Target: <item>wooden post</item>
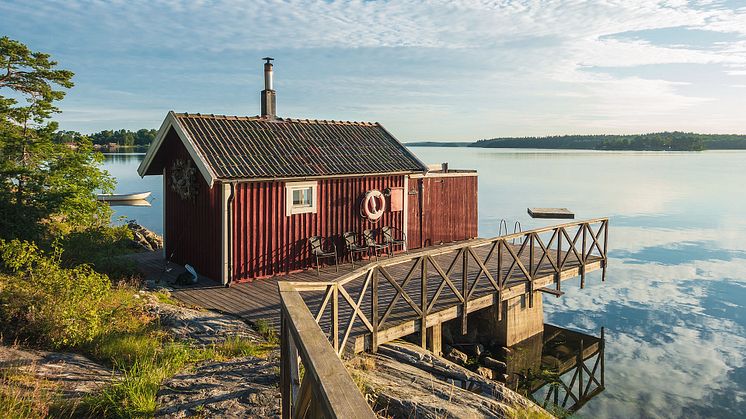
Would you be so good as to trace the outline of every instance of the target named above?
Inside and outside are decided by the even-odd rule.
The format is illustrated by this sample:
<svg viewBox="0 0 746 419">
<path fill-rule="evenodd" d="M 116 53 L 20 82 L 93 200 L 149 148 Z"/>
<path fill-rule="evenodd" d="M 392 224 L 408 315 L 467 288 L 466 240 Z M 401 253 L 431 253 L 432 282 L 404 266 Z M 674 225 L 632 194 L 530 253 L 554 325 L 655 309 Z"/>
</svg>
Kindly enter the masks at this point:
<svg viewBox="0 0 746 419">
<path fill-rule="evenodd" d="M 557 231 L 557 271 L 555 275 L 556 289 L 559 292 L 561 292 L 561 287 L 562 257 L 562 241 L 563 235 L 561 226 Z"/>
<path fill-rule="evenodd" d="M 436 323 L 427 329 L 428 349 L 434 354 L 438 356 L 442 356 L 442 332 L 441 323 Z"/>
<path fill-rule="evenodd" d="M 462 312 L 461 325 L 462 335 L 466 335 L 468 331 L 468 298 L 469 300 L 468 291 L 468 260 L 470 252 L 470 247 L 465 247 L 462 253 L 463 254 L 462 267 L 462 296 L 464 297 L 464 301 L 462 305 Z"/>
<path fill-rule="evenodd" d="M 338 302 L 339 298 L 338 285 L 336 282 L 333 287 L 332 302 L 332 335 L 333 345 L 335 352 L 340 353 L 339 342 L 339 306 Z"/>
<path fill-rule="evenodd" d="M 281 337 L 280 341 L 281 347 L 281 364 L 280 379 L 281 395 L 282 399 L 281 404 L 281 415 L 283 419 L 290 419 L 292 415 L 292 400 L 291 396 L 292 392 L 292 387 L 290 373 L 290 345 L 288 329 L 287 328 L 287 317 L 283 311 L 281 311 Z"/>
<path fill-rule="evenodd" d="M 297 400 L 300 386 L 299 351 L 297 345 L 291 333 L 288 333 L 288 359 L 290 371 L 291 400 Z"/>
<path fill-rule="evenodd" d="M 375 267 L 373 272 L 372 279 L 371 297 L 372 309 L 372 318 L 371 320 L 373 329 L 372 334 L 371 347 L 371 351 L 376 354 L 378 347 L 378 332 L 379 324 L 378 301 L 378 277 L 379 273 L 378 271 L 378 267 Z"/>
<path fill-rule="evenodd" d="M 530 234 L 529 247 L 530 245 L 529 253 L 530 259 L 529 264 L 529 268 L 528 272 L 530 275 L 528 279 L 529 281 L 529 308 L 533 308 L 534 304 L 534 289 L 533 284 L 534 270 L 534 239 L 535 233 Z"/>
<path fill-rule="evenodd" d="M 497 311 L 497 318 L 498 322 L 502 320 L 502 291 L 504 287 L 504 284 L 507 279 L 502 277 L 502 248 L 504 244 L 508 245 L 501 239 L 498 243 L 497 253 L 498 251 L 497 260 L 497 276 L 498 290 L 495 301 L 494 306 Z"/>
<path fill-rule="evenodd" d="M 587 232 L 587 224 L 581 224 L 582 232 L 582 240 L 581 259 L 582 257 L 581 264 L 581 277 L 580 288 L 583 289 L 585 285 L 586 250 Z"/>
<path fill-rule="evenodd" d="M 426 335 L 427 326 L 426 322 L 428 311 L 428 299 L 427 276 L 427 268 L 428 258 L 427 254 L 422 256 L 421 273 L 421 309 L 422 313 L 421 318 L 421 346 L 424 350 L 426 347 L 426 341 L 427 333 Z"/>
<path fill-rule="evenodd" d="M 530 232 L 529 243 L 529 267 L 528 271 L 531 277 L 535 276 L 534 275 L 534 234 Z"/>
<path fill-rule="evenodd" d="M 607 264 L 608 264 L 607 246 L 608 240 L 608 225 L 609 221 L 605 220 L 603 223 L 604 227 L 604 238 L 603 253 L 604 251 L 603 257 L 602 282 L 605 282 Z"/>
<path fill-rule="evenodd" d="M 327 416 L 324 415 L 323 408 L 321 403 L 317 401 L 321 398 L 317 395 L 318 391 L 314 388 L 313 395 L 313 400 L 311 406 L 309 410 L 309 416 L 307 417 L 314 418 L 323 418 Z"/>
<path fill-rule="evenodd" d="M 418 193 L 419 199 L 418 203 L 419 205 L 419 225 L 420 245 L 420 249 L 423 249 L 425 246 L 425 236 L 424 232 L 425 226 L 424 201 L 424 178 L 418 179 L 419 195 Z"/>
</svg>

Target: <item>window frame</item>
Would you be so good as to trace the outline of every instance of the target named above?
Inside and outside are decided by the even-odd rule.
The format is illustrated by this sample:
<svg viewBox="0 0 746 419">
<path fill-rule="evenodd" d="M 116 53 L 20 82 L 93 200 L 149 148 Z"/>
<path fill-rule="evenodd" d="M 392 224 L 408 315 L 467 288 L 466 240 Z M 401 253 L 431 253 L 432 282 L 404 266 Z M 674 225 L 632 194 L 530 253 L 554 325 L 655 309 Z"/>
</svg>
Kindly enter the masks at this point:
<svg viewBox="0 0 746 419">
<path fill-rule="evenodd" d="M 290 182 L 285 184 L 286 212 L 286 216 L 309 213 L 317 213 L 318 193 L 318 182 L 312 181 L 314 182 Z M 293 202 L 293 191 L 308 189 L 311 188 L 311 205 L 295 205 Z"/>
</svg>

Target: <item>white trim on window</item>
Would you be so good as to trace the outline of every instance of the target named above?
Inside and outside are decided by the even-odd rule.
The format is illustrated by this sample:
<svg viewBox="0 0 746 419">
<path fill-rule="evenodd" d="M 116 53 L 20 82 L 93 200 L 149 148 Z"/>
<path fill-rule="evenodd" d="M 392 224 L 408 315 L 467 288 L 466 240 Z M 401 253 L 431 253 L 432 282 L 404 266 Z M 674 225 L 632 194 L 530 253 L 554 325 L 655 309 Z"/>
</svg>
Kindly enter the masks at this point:
<svg viewBox="0 0 746 419">
<path fill-rule="evenodd" d="M 313 213 L 317 213 L 317 202 L 318 194 L 317 190 L 318 186 L 317 182 L 294 182 L 285 184 L 286 196 L 286 217 L 294 214 Z"/>
</svg>

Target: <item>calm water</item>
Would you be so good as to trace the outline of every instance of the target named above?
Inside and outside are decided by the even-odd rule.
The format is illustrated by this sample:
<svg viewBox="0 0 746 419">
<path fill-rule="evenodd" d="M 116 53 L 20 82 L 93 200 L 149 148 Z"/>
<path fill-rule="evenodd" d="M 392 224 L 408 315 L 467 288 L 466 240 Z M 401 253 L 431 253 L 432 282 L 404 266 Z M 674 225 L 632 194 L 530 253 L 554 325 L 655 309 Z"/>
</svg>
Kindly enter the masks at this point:
<svg viewBox="0 0 746 419">
<path fill-rule="evenodd" d="M 104 169 L 118 180 L 115 193 L 128 193 L 152 191 L 150 202 L 152 207 L 117 206 L 113 208 L 115 212 L 113 222 L 119 224 L 123 223 L 130 219 L 134 219 L 145 226 L 159 234 L 163 234 L 163 225 L 162 176 L 149 176 L 142 178 L 137 174 L 137 169 L 145 154 L 127 153 L 112 153 L 105 155 Z"/>
<path fill-rule="evenodd" d="M 414 152 L 426 163 L 448 161 L 451 168 L 474 168 L 480 171 L 479 196 L 480 236 L 496 235 L 501 219 L 506 219 L 512 231 L 513 222 L 520 221 L 524 230 L 553 223 L 528 218 L 526 207 L 567 207 L 575 211 L 577 219 L 610 216 L 610 260 L 606 283 L 600 283 L 600 273 L 588 274 L 586 289 L 580 290 L 576 280 L 563 283 L 563 298 L 545 297 L 546 322 L 594 335 L 606 327 L 606 390 L 578 411 L 581 417 L 746 417 L 746 190 L 746 152 L 661 153 L 413 148 Z M 135 219 L 158 232 L 162 231 L 161 177 L 140 179 L 135 171 L 142 156 L 113 156 L 107 159 L 106 168 L 120 180 L 118 192 L 153 190 L 154 200 L 151 208 L 116 207 L 118 214 Z"/>
</svg>

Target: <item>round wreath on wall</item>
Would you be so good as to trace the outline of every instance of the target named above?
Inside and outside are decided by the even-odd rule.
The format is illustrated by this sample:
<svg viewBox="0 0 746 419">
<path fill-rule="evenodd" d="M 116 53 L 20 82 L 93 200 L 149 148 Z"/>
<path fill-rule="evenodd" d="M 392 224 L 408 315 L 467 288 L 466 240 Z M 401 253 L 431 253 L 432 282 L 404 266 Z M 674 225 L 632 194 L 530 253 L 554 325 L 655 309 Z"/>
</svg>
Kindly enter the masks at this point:
<svg viewBox="0 0 746 419">
<path fill-rule="evenodd" d="M 198 192 L 196 174 L 197 170 L 190 159 L 176 159 L 172 166 L 170 179 L 171 183 L 171 188 L 184 200 L 195 198 Z"/>
</svg>

